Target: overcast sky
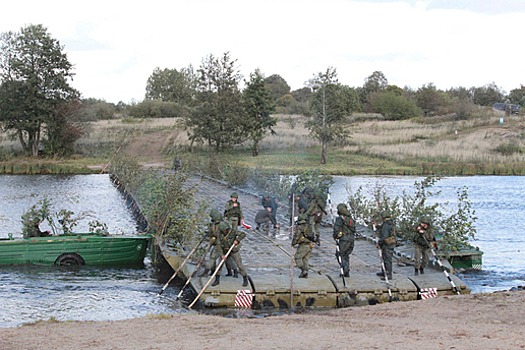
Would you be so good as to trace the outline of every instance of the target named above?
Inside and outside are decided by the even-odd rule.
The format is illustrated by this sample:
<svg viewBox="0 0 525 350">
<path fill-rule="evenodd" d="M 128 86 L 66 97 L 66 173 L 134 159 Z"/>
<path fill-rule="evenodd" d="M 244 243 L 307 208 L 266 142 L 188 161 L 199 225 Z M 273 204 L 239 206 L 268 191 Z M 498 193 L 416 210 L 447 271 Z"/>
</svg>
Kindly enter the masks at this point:
<svg viewBox="0 0 525 350">
<path fill-rule="evenodd" d="M 147 79 L 156 67 L 178 69 L 192 65 L 197 69 L 207 55 L 219 56 L 228 51 L 246 79 L 258 67 L 265 76 L 280 74 L 294 90 L 300 88 L 317 73 L 335 66 L 341 83 L 354 87 L 362 86 L 365 79 L 375 71 L 382 71 L 390 84 L 416 89 L 431 82 L 439 88 L 482 86 L 494 83 L 507 93 L 525 83 L 522 52 L 525 17 L 525 0 L 380 0 L 192 0 L 106 1 L 92 0 L 18 0 L 2 4 L 0 15 L 0 32 L 15 31 L 28 24 L 42 24 L 55 39 L 59 40 L 74 67 L 75 76 L 72 85 L 81 92 L 84 98 L 99 98 L 113 103 L 139 101 L 144 98 Z"/>
</svg>

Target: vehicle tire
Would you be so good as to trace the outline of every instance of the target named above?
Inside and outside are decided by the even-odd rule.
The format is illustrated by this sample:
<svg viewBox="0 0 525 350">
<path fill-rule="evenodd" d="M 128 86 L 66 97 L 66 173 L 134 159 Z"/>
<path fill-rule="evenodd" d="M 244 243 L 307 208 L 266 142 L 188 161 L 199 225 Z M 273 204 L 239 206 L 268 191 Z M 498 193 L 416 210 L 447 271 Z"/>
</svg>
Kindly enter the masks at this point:
<svg viewBox="0 0 525 350">
<path fill-rule="evenodd" d="M 85 261 L 84 260 L 81 256 L 76 253 L 64 253 L 59 256 L 56 259 L 54 264 L 58 266 L 80 266 L 85 265 Z"/>
</svg>

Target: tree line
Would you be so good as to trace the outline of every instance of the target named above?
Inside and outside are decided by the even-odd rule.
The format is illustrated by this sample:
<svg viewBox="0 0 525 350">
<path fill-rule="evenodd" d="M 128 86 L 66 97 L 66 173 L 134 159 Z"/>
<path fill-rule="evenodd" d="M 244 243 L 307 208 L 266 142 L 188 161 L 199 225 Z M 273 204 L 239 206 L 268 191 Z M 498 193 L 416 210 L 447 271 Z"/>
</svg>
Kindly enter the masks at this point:
<svg viewBox="0 0 525 350">
<path fill-rule="evenodd" d="M 272 133 L 277 121 L 275 114 L 299 114 L 307 117 L 305 125 L 321 144 L 321 163 L 325 163 L 327 148 L 332 141 L 346 138 L 349 132 L 345 127 L 346 117 L 356 112 L 377 113 L 390 120 L 397 120 L 454 113 L 457 119 L 467 119 L 481 106 L 491 106 L 498 101 L 525 106 L 525 86 L 513 89 L 508 95 L 494 83 L 479 87 L 456 87 L 446 91 L 438 89 L 431 83 L 424 85 L 416 90 L 389 84 L 385 75 L 380 71 L 373 72 L 360 87 L 350 87 L 339 82 L 336 68 L 330 67 L 313 75 L 302 88 L 292 91 L 284 78 L 276 74 L 266 76 L 259 70 L 252 71 L 246 80 L 240 72 L 238 62 L 228 51 L 219 56 L 211 54 L 204 58 L 197 69 L 191 65 L 180 68 L 155 68 L 146 83 L 144 101 L 128 104 L 121 102 L 115 105 L 102 100 L 82 98 L 80 93 L 69 85 L 74 75 L 73 67 L 58 40 L 54 39 L 42 25 L 29 25 L 16 32 L 8 32 L 0 34 L 0 122 L 4 130 L 17 137 L 27 154 L 37 155 L 41 147 L 47 155 L 67 155 L 73 153 L 75 141 L 85 132 L 82 121 L 109 119 L 117 116 L 146 117 L 177 117 L 183 120 L 191 141 L 207 144 L 210 152 L 220 152 L 244 142 L 250 142 L 253 156 L 258 156 L 260 142 L 268 133 Z"/>
</svg>

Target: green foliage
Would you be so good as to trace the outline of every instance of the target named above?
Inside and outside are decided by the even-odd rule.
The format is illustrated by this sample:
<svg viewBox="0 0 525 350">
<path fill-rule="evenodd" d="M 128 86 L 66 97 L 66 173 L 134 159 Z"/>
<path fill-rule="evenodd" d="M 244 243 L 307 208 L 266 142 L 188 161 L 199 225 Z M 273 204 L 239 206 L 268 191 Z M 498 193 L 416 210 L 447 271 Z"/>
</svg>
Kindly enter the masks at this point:
<svg viewBox="0 0 525 350">
<path fill-rule="evenodd" d="M 517 143 L 511 142 L 507 142 L 509 143 L 505 143 L 501 144 L 494 148 L 493 152 L 499 153 L 505 156 L 510 156 L 514 154 L 516 154 L 525 153 L 525 149 Z"/>
<path fill-rule="evenodd" d="M 520 84 L 520 88 L 518 88 L 511 90 L 508 96 L 509 101 L 514 104 L 518 104 L 522 107 L 525 107 L 525 86 Z"/>
<path fill-rule="evenodd" d="M 266 88 L 263 77 L 259 70 L 257 70 L 250 75 L 250 81 L 246 82 L 246 87 L 243 93 L 243 98 L 245 111 L 248 122 L 247 132 L 249 133 L 249 139 L 253 142 L 252 151 L 252 156 L 257 156 L 259 151 L 258 147 L 259 143 L 264 137 L 267 131 L 269 131 L 274 134 L 273 128 L 277 123 L 277 119 L 271 116 L 275 109 L 275 105 L 271 97 L 269 90 Z"/>
<path fill-rule="evenodd" d="M 395 120 L 399 120 L 412 118 L 421 115 L 421 110 L 417 107 L 415 103 L 408 99 L 404 96 L 400 96 L 393 92 L 381 92 L 379 93 L 371 94 L 368 100 L 370 111 L 384 115 L 386 119 Z"/>
<path fill-rule="evenodd" d="M 92 121 L 112 119 L 117 112 L 117 107 L 113 103 L 109 103 L 105 101 L 92 98 L 82 99 L 80 109 L 78 113 L 78 119 L 83 122 L 88 121 Z"/>
<path fill-rule="evenodd" d="M 142 102 L 130 105 L 127 109 L 129 116 L 136 118 L 175 118 L 173 117 L 187 118 L 192 112 L 191 106 L 177 102 L 165 101 L 159 100 L 147 99 Z"/>
<path fill-rule="evenodd" d="M 37 225 L 46 220 L 50 221 L 51 216 L 50 203 L 49 198 L 45 197 L 36 204 L 32 206 L 26 211 L 21 215 L 22 231 L 23 237 L 26 238 L 30 237 L 31 234 Z"/>
<path fill-rule="evenodd" d="M 203 218 L 207 217 L 204 212 L 208 206 L 204 204 L 195 202 L 193 188 L 186 185 L 187 175 L 186 171 L 182 169 L 172 174 L 166 174 L 158 172 L 151 173 L 142 170 L 133 159 L 127 159 L 123 158 L 113 163 L 111 171 L 128 191 L 133 194 L 140 205 L 141 209 L 147 220 L 149 230 L 161 236 L 168 237 L 181 244 L 202 234 Z"/>
<path fill-rule="evenodd" d="M 269 91 L 271 99 L 275 101 L 290 93 L 290 87 L 287 83 L 279 74 L 274 74 L 270 76 L 265 78 L 264 79 L 264 84 L 265 88 Z"/>
<path fill-rule="evenodd" d="M 242 100 L 242 95 L 239 89 L 239 82 L 242 77 L 236 65 L 236 60 L 232 60 L 229 53 L 224 53 L 220 59 L 210 55 L 204 59 L 198 71 L 199 78 L 198 83 L 197 106 L 194 113 L 187 117 L 186 124 L 190 131 L 190 140 L 204 140 L 209 146 L 214 148 L 217 153 L 233 145 L 241 143 L 249 137 L 247 130 L 250 122 L 246 120 Z"/>
<path fill-rule="evenodd" d="M 165 69 L 155 68 L 152 74 L 148 79 L 146 89 L 146 99 L 157 100 L 165 102 L 172 102 L 185 107 L 191 106 L 195 98 L 197 83 L 197 77 L 191 64 L 188 68 L 182 68 L 179 72 L 175 69 Z"/>
<path fill-rule="evenodd" d="M 108 229 L 107 224 L 97 221 L 99 220 L 96 220 L 88 222 L 89 232 L 94 233 L 100 235 L 108 235 L 109 233 Z"/>
<path fill-rule="evenodd" d="M 490 84 L 481 87 L 474 88 L 473 95 L 473 102 L 478 105 L 485 106 L 492 106 L 494 103 L 503 101 L 503 94 L 499 87 L 494 83 Z"/>
<path fill-rule="evenodd" d="M 24 212 L 21 218 L 22 226 L 22 233 L 25 238 L 29 237 L 31 233 L 39 223 L 46 221 L 52 229 L 54 235 L 60 233 L 57 228 L 60 228 L 62 234 L 73 234 L 73 228 L 77 226 L 78 222 L 84 218 L 85 214 L 81 213 L 80 215 L 75 216 L 75 213 L 66 209 L 61 209 L 56 212 L 52 212 L 52 203 L 46 196 L 43 199 L 38 201 L 35 205 L 31 206 L 28 210 Z"/>
<path fill-rule="evenodd" d="M 416 103 L 418 107 L 422 109 L 425 115 L 434 114 L 439 114 L 443 112 L 449 104 L 448 96 L 444 92 L 439 90 L 431 83 L 424 85 L 418 89 L 415 95 Z"/>
<path fill-rule="evenodd" d="M 347 90 L 338 83 L 337 78 L 337 71 L 330 66 L 326 71 L 318 73 L 309 83 L 314 91 L 314 97 L 312 103 L 313 117 L 305 124 L 311 134 L 321 142 L 321 164 L 326 164 L 328 143 L 336 139 L 345 139 L 348 135 L 348 131 L 344 126 L 345 116 L 351 114 L 353 105 L 349 102 Z"/>
<path fill-rule="evenodd" d="M 348 201 L 350 210 L 355 220 L 364 224 L 368 225 L 373 221 L 377 221 L 381 211 L 390 210 L 396 223 L 396 231 L 399 237 L 406 240 L 412 240 L 413 236 L 412 228 L 419 223 L 420 217 L 427 216 L 431 218 L 433 226 L 443 233 L 443 238 L 440 242 L 441 248 L 445 253 L 468 245 L 469 239 L 475 239 L 475 222 L 477 218 L 468 197 L 468 191 L 466 187 L 458 191 L 458 201 L 456 205 L 456 211 L 450 210 L 450 203 L 436 202 L 430 200 L 441 193 L 432 191 L 433 186 L 441 179 L 430 175 L 420 182 L 415 181 L 413 194 L 405 191 L 401 196 L 393 198 L 389 196 L 383 186 L 377 184 L 371 196 L 366 194 L 361 186 L 349 196 Z"/>
<path fill-rule="evenodd" d="M 58 40 L 52 38 L 45 28 L 41 25 L 30 25 L 20 29 L 18 33 L 9 32 L 1 34 L 0 41 L 0 78 L 2 85 L 0 92 L 0 119 L 5 129 L 14 131 L 18 136 L 22 146 L 26 153 L 37 156 L 44 125 L 51 124 L 55 120 L 58 107 L 67 102 L 78 98 L 79 93 L 68 84 L 73 75 L 72 71 L 73 66 L 68 60 Z M 47 130 L 48 135 L 57 130 Z"/>
</svg>

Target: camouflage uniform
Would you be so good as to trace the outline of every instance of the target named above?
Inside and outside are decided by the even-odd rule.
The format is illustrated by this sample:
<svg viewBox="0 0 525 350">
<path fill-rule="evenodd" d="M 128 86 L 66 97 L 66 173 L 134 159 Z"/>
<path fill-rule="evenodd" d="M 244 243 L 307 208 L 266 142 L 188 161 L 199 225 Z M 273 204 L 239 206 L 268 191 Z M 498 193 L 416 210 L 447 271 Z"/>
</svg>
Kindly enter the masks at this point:
<svg viewBox="0 0 525 350">
<path fill-rule="evenodd" d="M 223 221 L 219 225 L 219 244 L 217 245 L 217 249 L 220 255 L 222 256 L 227 253 L 230 248 L 235 245 L 230 254 L 229 257 L 231 257 L 239 269 L 239 273 L 243 276 L 243 287 L 246 287 L 248 284 L 247 273 L 242 263 L 241 254 L 240 256 L 239 250 L 241 245 L 240 243 L 245 237 L 245 233 L 241 231 L 236 232 L 231 228 L 229 224 Z M 212 286 L 217 286 L 220 282 L 220 269 L 217 275 L 216 274 L 215 280 Z"/>
<path fill-rule="evenodd" d="M 313 197 L 309 203 L 306 213 L 308 217 L 308 223 L 311 227 L 312 231 L 316 237 L 319 237 L 319 225 L 322 221 L 323 209 L 324 207 L 322 201 L 321 203 L 321 198 L 318 194 L 314 194 Z"/>
<path fill-rule="evenodd" d="M 355 225 L 345 204 L 342 203 L 337 206 L 337 212 L 339 217 L 336 218 L 333 229 L 333 237 L 336 241 L 339 247 L 339 255 L 341 259 L 341 263 L 344 277 L 349 277 L 349 258 L 354 248 L 355 238 Z"/>
<path fill-rule="evenodd" d="M 431 249 L 431 245 L 436 245 L 436 240 L 434 234 L 433 228 L 430 224 L 430 218 L 426 217 L 422 217 L 420 225 L 414 228 L 415 233 L 414 237 L 415 257 L 415 270 L 414 274 L 417 276 L 419 273 L 424 274 L 424 269 L 428 265 L 429 254 Z"/>
<path fill-rule="evenodd" d="M 207 261 L 205 269 L 199 276 L 202 277 L 211 271 L 215 271 L 217 264 L 217 260 L 221 258 L 216 246 L 219 238 L 219 231 L 218 227 L 220 223 L 223 219 L 219 211 L 213 208 L 210 212 L 210 217 L 211 221 L 208 226 L 208 229 L 206 233 L 209 238 L 210 256 L 209 260 Z M 234 262 L 229 257 L 225 262 L 228 273 L 227 276 L 233 276 L 237 277 L 237 271 L 235 268 Z"/>
<path fill-rule="evenodd" d="M 255 217 L 256 227 L 257 230 L 259 230 L 261 225 L 263 225 L 263 229 L 267 230 L 270 222 L 274 225 L 274 229 L 275 227 L 276 229 L 277 223 L 270 210 L 265 208 L 258 211 Z"/>
<path fill-rule="evenodd" d="M 292 241 L 292 246 L 298 245 L 294 256 L 295 264 L 302 271 L 298 278 L 307 278 L 309 266 L 308 262 L 311 256 L 311 252 L 315 244 L 315 238 L 310 226 L 308 223 L 306 214 L 303 213 L 299 215 L 297 223 Z"/>
<path fill-rule="evenodd" d="M 225 207 L 224 216 L 227 221 L 230 225 L 234 232 L 237 232 L 238 227 L 243 219 L 243 215 L 240 203 L 238 201 L 238 194 L 235 192 L 233 192 L 230 197 L 231 199 L 227 201 Z"/>
<path fill-rule="evenodd" d="M 275 197 L 271 197 L 269 194 L 265 194 L 262 199 L 261 202 L 262 206 L 266 209 L 267 208 L 271 208 L 271 214 L 273 217 L 274 227 L 276 224 L 276 215 L 278 207 L 277 201 L 276 201 Z"/>
<path fill-rule="evenodd" d="M 388 243 L 384 240 L 389 240 L 389 237 L 395 237 L 395 225 L 392 219 L 389 211 L 383 211 L 381 215 L 383 222 L 379 227 L 378 245 L 381 249 L 383 261 L 386 271 L 382 271 L 382 275 L 386 274 L 389 279 L 393 279 L 392 272 L 392 262 L 393 254 L 396 243 L 395 241 L 392 243 Z"/>
</svg>

